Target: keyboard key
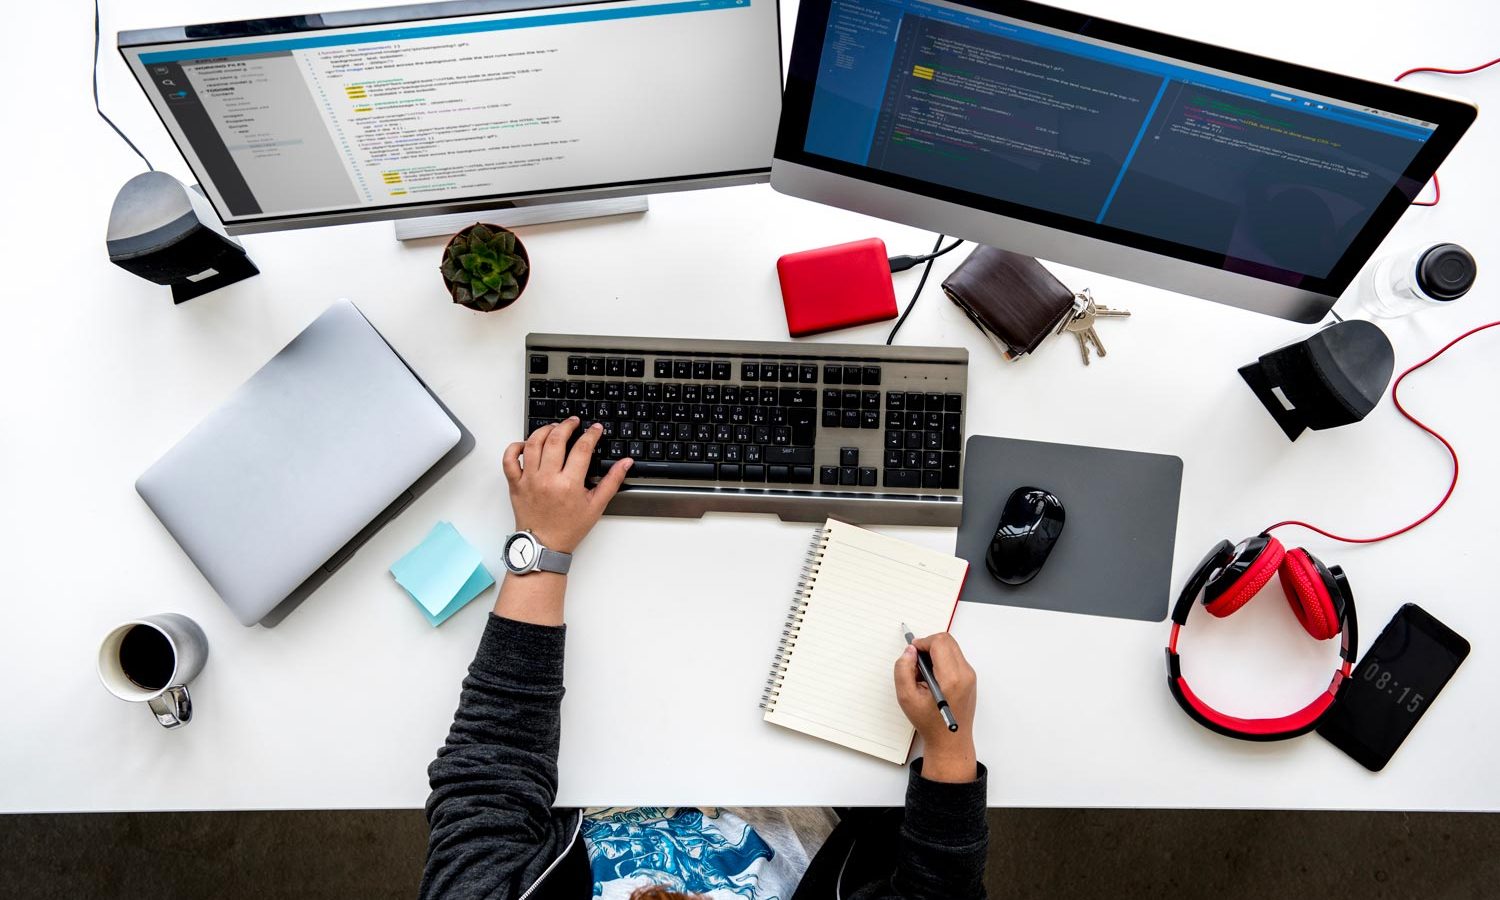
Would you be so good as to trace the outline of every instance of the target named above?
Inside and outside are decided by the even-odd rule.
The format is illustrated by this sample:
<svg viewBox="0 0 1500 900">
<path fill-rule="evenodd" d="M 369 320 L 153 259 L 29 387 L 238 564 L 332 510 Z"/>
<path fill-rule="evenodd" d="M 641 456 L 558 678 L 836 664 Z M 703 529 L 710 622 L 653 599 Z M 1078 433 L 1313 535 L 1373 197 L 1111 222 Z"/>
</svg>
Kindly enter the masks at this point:
<svg viewBox="0 0 1500 900">
<path fill-rule="evenodd" d="M 757 483 L 765 481 L 765 466 L 758 464 L 746 464 L 742 466 L 742 477 L 745 482 L 755 482 Z"/>
<path fill-rule="evenodd" d="M 543 354 L 535 354 L 530 356 L 529 365 L 529 374 L 536 375 L 543 375 L 548 374 L 548 357 Z"/>
<path fill-rule="evenodd" d="M 887 410 L 885 414 L 885 428 L 892 430 L 903 430 L 905 426 L 905 413 L 898 410 Z"/>
<path fill-rule="evenodd" d="M 905 396 L 905 407 L 909 412 L 912 411 L 920 412 L 924 410 L 925 402 L 925 394 L 914 392 L 907 392 Z"/>
<path fill-rule="evenodd" d="M 771 446 L 763 448 L 763 460 L 768 463 L 791 465 L 812 465 L 814 453 L 811 447 Z"/>
<path fill-rule="evenodd" d="M 941 468 L 942 462 L 942 452 L 929 450 L 923 453 L 922 468 L 927 469 L 936 469 Z"/>
<path fill-rule="evenodd" d="M 676 462 L 636 461 L 626 475 L 631 478 L 645 477 L 654 478 L 689 480 L 714 480 L 718 473 L 718 466 L 712 463 L 692 462 Z"/>
<path fill-rule="evenodd" d="M 799 383 L 808 384 L 816 384 L 818 381 L 818 369 L 817 365 L 805 364 L 799 366 Z"/>
<path fill-rule="evenodd" d="M 793 466 L 791 473 L 791 483 L 796 484 L 812 484 L 814 479 L 813 476 L 813 470 L 811 466 Z"/>
<path fill-rule="evenodd" d="M 861 405 L 864 410 L 874 410 L 878 411 L 880 408 L 880 393 L 877 391 L 864 391 L 861 395 L 862 402 Z"/>
<path fill-rule="evenodd" d="M 645 360 L 641 358 L 627 358 L 625 374 L 627 378 L 643 378 L 645 373 Z"/>
<path fill-rule="evenodd" d="M 701 442 L 708 442 L 714 440 L 714 430 L 713 426 L 706 422 L 698 422 L 693 425 L 693 440 Z"/>
<path fill-rule="evenodd" d="M 643 385 L 639 382 L 626 382 L 624 386 L 624 399 L 631 401 L 638 401 L 642 399 L 643 391 Z"/>
<path fill-rule="evenodd" d="M 543 398 L 534 398 L 529 401 L 528 410 L 528 415 L 532 417 L 551 419 L 555 414 L 555 402 L 551 400 Z"/>
<path fill-rule="evenodd" d="M 764 425 L 752 426 L 753 441 L 758 444 L 766 444 L 770 442 L 771 427 Z"/>
<path fill-rule="evenodd" d="M 865 487 L 873 487 L 877 486 L 877 470 L 873 467 L 862 467 L 858 470 L 859 476 L 859 485 Z"/>
<path fill-rule="evenodd" d="M 784 363 L 779 365 L 779 378 L 782 383 L 796 384 L 799 380 L 799 365 L 792 363 Z"/>
<path fill-rule="evenodd" d="M 851 428 L 860 428 L 860 411 L 856 408 L 849 408 L 841 411 L 842 419 L 842 427 Z"/>
<path fill-rule="evenodd" d="M 664 385 L 656 382 L 652 382 L 643 385 L 643 397 L 645 401 L 652 402 L 658 402 L 662 401 L 664 394 Z"/>
<path fill-rule="evenodd" d="M 819 472 L 819 482 L 823 485 L 837 485 L 839 478 L 839 471 L 837 466 L 821 466 Z"/>
<path fill-rule="evenodd" d="M 727 381 L 731 379 L 732 375 L 732 368 L 730 362 L 722 360 L 717 360 L 712 363 L 712 378 L 716 381 Z"/>
<path fill-rule="evenodd" d="M 660 379 L 671 377 L 672 371 L 672 365 L 669 360 L 657 359 L 654 365 L 654 377 Z"/>
<path fill-rule="evenodd" d="M 889 449 L 885 451 L 884 460 L 884 466 L 887 468 L 900 468 L 904 466 L 902 464 L 904 451 L 895 449 Z"/>
<path fill-rule="evenodd" d="M 610 357 L 606 359 L 606 376 L 612 378 L 617 378 L 624 377 L 625 369 L 625 358 Z"/>
<path fill-rule="evenodd" d="M 643 441 L 639 440 L 628 440 L 626 447 L 626 456 L 639 459 L 645 457 L 645 445 Z"/>
<path fill-rule="evenodd" d="M 646 455 L 649 460 L 660 460 L 664 457 L 665 451 L 665 446 L 663 442 L 659 441 L 648 441 L 646 448 Z"/>
<path fill-rule="evenodd" d="M 859 385 L 862 381 L 862 371 L 860 367 L 845 366 L 842 370 L 842 383 L 845 385 Z"/>
<path fill-rule="evenodd" d="M 862 375 L 863 379 L 863 384 L 867 386 L 880 386 L 882 373 L 880 366 L 864 366 Z"/>
<path fill-rule="evenodd" d="M 719 480 L 729 482 L 738 482 L 741 478 L 741 466 L 737 463 L 721 463 L 719 466 Z"/>
<path fill-rule="evenodd" d="M 605 358 L 601 357 L 588 357 L 586 361 L 586 374 L 590 376 L 603 376 L 605 373 Z"/>
<path fill-rule="evenodd" d="M 922 470 L 922 487 L 927 488 L 941 488 L 941 472 L 935 469 Z"/>
<path fill-rule="evenodd" d="M 941 450 L 943 446 L 943 440 L 941 431 L 925 431 L 924 434 L 923 448 L 927 450 Z"/>
<path fill-rule="evenodd" d="M 777 405 L 779 399 L 779 395 L 776 388 L 768 387 L 762 387 L 759 392 L 758 405 L 763 406 L 773 406 Z"/>
<path fill-rule="evenodd" d="M 584 357 L 580 356 L 569 356 L 567 359 L 567 374 L 571 376 L 582 376 L 586 374 L 586 362 Z"/>
<path fill-rule="evenodd" d="M 771 429 L 771 443 L 776 446 L 790 446 L 791 442 L 791 429 L 787 426 L 773 426 Z"/>
<path fill-rule="evenodd" d="M 952 413 L 957 413 L 962 411 L 962 394 L 954 393 L 945 394 L 945 411 Z"/>
<path fill-rule="evenodd" d="M 921 475 L 920 470 L 904 469 L 893 469 L 887 468 L 884 472 L 883 485 L 888 488 L 915 487 L 920 487 Z"/>
<path fill-rule="evenodd" d="M 862 413 L 861 428 L 866 429 L 879 429 L 881 425 L 881 413 L 877 410 L 864 410 Z"/>
<path fill-rule="evenodd" d="M 856 390 L 843 390 L 842 397 L 841 407 L 845 409 L 860 409 L 862 401 L 862 395 L 860 391 Z"/>
<path fill-rule="evenodd" d="M 838 385 L 842 384 L 842 367 L 833 365 L 825 365 L 823 369 L 823 380 L 825 384 L 832 385 Z"/>
<path fill-rule="evenodd" d="M 721 399 L 724 404 L 736 404 L 740 402 L 740 388 L 736 385 L 726 385 L 721 387 Z"/>
<path fill-rule="evenodd" d="M 668 404 L 682 402 L 682 395 L 683 386 L 676 383 L 667 383 L 662 385 L 662 400 Z"/>
<path fill-rule="evenodd" d="M 921 451 L 917 450 L 905 450 L 903 453 L 903 460 L 901 464 L 896 467 L 900 468 L 919 469 L 922 467 L 922 458 Z"/>
<path fill-rule="evenodd" d="M 839 469 L 839 484 L 845 486 L 854 486 L 857 482 L 857 470 L 853 467 L 841 466 Z"/>
<path fill-rule="evenodd" d="M 825 408 L 822 412 L 822 425 L 826 428 L 835 428 L 840 427 L 841 417 L 840 410 L 833 408 Z"/>
<path fill-rule="evenodd" d="M 624 385 L 620 382 L 605 382 L 605 400 L 618 401 L 624 399 Z"/>
<path fill-rule="evenodd" d="M 837 409 L 841 407 L 842 394 L 840 390 L 835 388 L 825 388 L 822 393 L 822 406 L 826 409 Z"/>
<path fill-rule="evenodd" d="M 723 445 L 716 443 L 710 443 L 703 446 L 703 457 L 704 461 L 719 462 L 722 458 Z"/>
<path fill-rule="evenodd" d="M 763 363 L 760 367 L 760 380 L 763 382 L 774 382 L 778 381 L 778 369 L 776 364 L 770 363 Z"/>
<path fill-rule="evenodd" d="M 715 384 L 701 386 L 701 390 L 702 402 L 709 404 L 716 404 L 720 402 L 720 386 Z"/>
<path fill-rule="evenodd" d="M 601 381 L 588 381 L 586 385 L 585 395 L 588 400 L 600 400 L 604 399 L 605 383 Z"/>
<path fill-rule="evenodd" d="M 707 360 L 697 360 L 692 363 L 693 378 L 699 380 L 707 380 L 712 378 L 712 362 Z"/>
<path fill-rule="evenodd" d="M 846 447 L 840 448 L 839 465 L 843 467 L 856 467 L 859 463 L 859 449 L 856 447 Z"/>
<path fill-rule="evenodd" d="M 938 393 L 927 393 L 925 396 L 925 410 L 928 412 L 942 412 L 945 403 L 943 395 Z"/>
<path fill-rule="evenodd" d="M 693 372 L 693 362 L 686 360 L 673 360 L 673 377 L 677 379 L 688 379 L 692 378 Z"/>
<path fill-rule="evenodd" d="M 689 461 L 703 461 L 704 457 L 703 444 L 699 442 L 691 442 L 686 445 L 686 451 L 685 458 Z"/>
<path fill-rule="evenodd" d="M 532 398 L 544 398 L 546 395 L 546 381 L 541 379 L 534 379 L 529 382 L 528 389 L 528 396 Z"/>
<path fill-rule="evenodd" d="M 666 444 L 665 458 L 670 461 L 680 461 L 684 459 L 684 444 L 680 441 L 671 441 Z"/>
<path fill-rule="evenodd" d="M 888 429 L 885 432 L 885 440 L 884 445 L 887 450 L 898 450 L 904 447 L 903 431 Z"/>
<path fill-rule="evenodd" d="M 817 403 L 817 394 L 814 389 L 783 388 L 780 392 L 779 401 L 781 406 L 791 408 L 805 407 L 803 408 L 815 407 Z"/>
<path fill-rule="evenodd" d="M 752 426 L 746 424 L 732 425 L 733 431 L 732 440 L 739 443 L 749 443 L 752 439 Z"/>
<path fill-rule="evenodd" d="M 961 418 L 959 413 L 946 413 L 944 417 L 943 430 L 943 450 L 948 451 L 957 451 L 961 450 L 962 441 Z"/>
<path fill-rule="evenodd" d="M 906 394 L 904 392 L 892 391 L 886 393 L 886 409 L 891 410 L 904 410 Z"/>
<path fill-rule="evenodd" d="M 606 450 L 607 455 L 614 458 L 621 458 L 626 456 L 627 443 L 621 439 L 609 440 Z"/>
<path fill-rule="evenodd" d="M 741 444 L 736 443 L 732 444 L 726 444 L 723 449 L 723 459 L 727 462 L 737 463 L 741 461 L 743 456 L 743 448 Z"/>
<path fill-rule="evenodd" d="M 816 440 L 816 413 L 814 409 L 792 409 L 788 416 L 788 424 L 791 429 L 791 443 L 796 446 L 812 446 Z"/>
<path fill-rule="evenodd" d="M 925 414 L 919 411 L 908 410 L 906 414 L 906 426 L 907 430 L 922 430 L 925 423 Z"/>
<path fill-rule="evenodd" d="M 766 481 L 769 483 L 789 483 L 791 475 L 790 467 L 785 465 L 768 465 L 766 468 Z"/>
<path fill-rule="evenodd" d="M 687 384 L 681 386 L 680 396 L 682 401 L 688 403 L 698 403 L 701 399 L 701 386 L 696 384 Z"/>
<path fill-rule="evenodd" d="M 758 443 L 744 444 L 744 461 L 747 463 L 753 463 L 758 464 L 763 462 L 762 453 L 762 445 Z"/>
<path fill-rule="evenodd" d="M 528 437 L 537 430 L 549 424 L 552 424 L 551 420 L 544 418 L 530 418 L 528 422 L 527 432 L 526 433 Z"/>
<path fill-rule="evenodd" d="M 759 377 L 759 365 L 755 363 L 742 363 L 741 368 L 741 381 L 756 381 Z"/>
<path fill-rule="evenodd" d="M 943 452 L 941 472 L 942 476 L 941 487 L 947 489 L 956 489 L 960 487 L 960 464 L 961 454 L 957 452 Z"/>
</svg>

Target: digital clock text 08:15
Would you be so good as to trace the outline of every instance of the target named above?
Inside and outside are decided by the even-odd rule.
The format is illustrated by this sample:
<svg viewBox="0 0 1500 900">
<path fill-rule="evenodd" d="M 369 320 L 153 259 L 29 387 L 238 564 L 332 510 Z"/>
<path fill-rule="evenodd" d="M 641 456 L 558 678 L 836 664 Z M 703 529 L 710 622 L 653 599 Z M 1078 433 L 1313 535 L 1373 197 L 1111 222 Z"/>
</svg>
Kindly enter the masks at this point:
<svg viewBox="0 0 1500 900">
<path fill-rule="evenodd" d="M 1392 701 L 1403 706 L 1408 713 L 1416 713 L 1426 698 L 1422 693 L 1413 691 L 1411 685 L 1402 685 L 1397 681 L 1389 670 L 1382 669 L 1378 662 L 1372 661 L 1362 669 L 1361 676 L 1365 682 L 1370 682 L 1375 689 L 1385 691 Z"/>
</svg>

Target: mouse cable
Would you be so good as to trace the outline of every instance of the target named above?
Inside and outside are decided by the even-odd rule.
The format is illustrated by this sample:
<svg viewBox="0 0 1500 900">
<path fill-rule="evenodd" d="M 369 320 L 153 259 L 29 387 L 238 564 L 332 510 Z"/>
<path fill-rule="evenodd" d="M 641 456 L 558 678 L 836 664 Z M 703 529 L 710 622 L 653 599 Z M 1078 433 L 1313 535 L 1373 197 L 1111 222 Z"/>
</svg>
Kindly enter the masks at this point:
<svg viewBox="0 0 1500 900">
<path fill-rule="evenodd" d="M 922 274 L 910 301 L 885 340 L 885 345 L 891 345 L 895 336 L 913 309 L 924 287 L 936 258 L 949 252 L 961 245 L 963 241 L 958 239 L 944 248 L 941 243 L 946 239 L 946 235 L 939 234 L 930 253 L 920 256 L 901 256 L 890 258 L 891 272 L 904 271 L 919 262 L 925 262 Z"/>
<path fill-rule="evenodd" d="M 1500 58 L 1496 58 L 1469 68 L 1461 69 L 1451 69 L 1439 67 L 1430 67 L 1424 66 L 1407 69 L 1396 76 L 1392 81 L 1399 82 L 1410 75 L 1421 73 L 1430 73 L 1455 76 L 1472 74 L 1483 70 L 1500 63 Z M 1432 201 L 1420 201 L 1413 199 L 1410 204 L 1414 206 L 1431 207 L 1439 204 L 1441 197 L 1440 183 L 1435 171 L 1431 180 L 1434 188 L 1434 195 Z"/>
<path fill-rule="evenodd" d="M 1472 335 L 1500 325 L 1500 320 L 1475 327 L 1453 339 L 1425 359 L 1404 370 L 1396 379 L 1391 390 L 1392 402 L 1401 415 L 1425 432 L 1438 440 L 1449 453 L 1452 463 L 1452 475 L 1446 491 L 1439 502 L 1429 511 L 1414 522 L 1396 530 L 1379 536 L 1363 538 L 1341 536 L 1299 520 L 1284 520 L 1261 530 L 1264 535 L 1276 529 L 1284 527 L 1301 527 L 1336 541 L 1354 544 L 1366 544 L 1379 542 L 1401 535 L 1421 525 L 1442 509 L 1454 493 L 1459 478 L 1459 460 L 1455 449 L 1449 441 L 1432 428 L 1420 421 L 1403 406 L 1399 398 L 1399 388 L 1403 380 L 1410 374 L 1434 361 L 1449 349 Z"/>
<path fill-rule="evenodd" d="M 135 144 L 102 110 L 99 99 L 98 84 L 98 61 L 100 45 L 100 19 L 99 0 L 94 0 L 94 39 L 92 77 L 93 97 L 97 113 L 145 163 L 150 171 L 156 171 L 149 160 Z"/>
</svg>

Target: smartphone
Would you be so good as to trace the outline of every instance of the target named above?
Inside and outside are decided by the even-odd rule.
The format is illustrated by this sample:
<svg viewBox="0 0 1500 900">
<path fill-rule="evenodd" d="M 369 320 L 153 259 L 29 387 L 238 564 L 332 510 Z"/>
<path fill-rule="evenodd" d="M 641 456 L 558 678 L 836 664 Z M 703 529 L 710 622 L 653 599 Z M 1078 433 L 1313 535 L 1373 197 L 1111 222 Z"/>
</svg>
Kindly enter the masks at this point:
<svg viewBox="0 0 1500 900">
<path fill-rule="evenodd" d="M 1319 734 L 1370 771 L 1381 771 L 1470 652 L 1469 642 L 1414 603 L 1403 605 L 1359 662 L 1316 729 Z"/>
</svg>

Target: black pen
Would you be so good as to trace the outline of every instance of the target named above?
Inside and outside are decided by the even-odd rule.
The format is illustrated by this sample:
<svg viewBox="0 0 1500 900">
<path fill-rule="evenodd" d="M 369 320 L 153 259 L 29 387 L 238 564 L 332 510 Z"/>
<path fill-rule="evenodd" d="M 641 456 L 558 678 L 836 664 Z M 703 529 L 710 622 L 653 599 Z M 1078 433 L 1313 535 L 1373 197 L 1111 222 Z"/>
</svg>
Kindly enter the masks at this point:
<svg viewBox="0 0 1500 900">
<path fill-rule="evenodd" d="M 933 673 L 929 654 L 919 650 L 917 654 L 917 664 L 921 675 L 926 682 L 935 700 L 939 711 L 950 733 L 959 731 L 959 726 L 951 711 L 949 703 L 943 693 Z M 914 645 L 914 637 L 908 626 L 903 622 L 901 628 L 905 639 L 908 645 Z"/>
</svg>

